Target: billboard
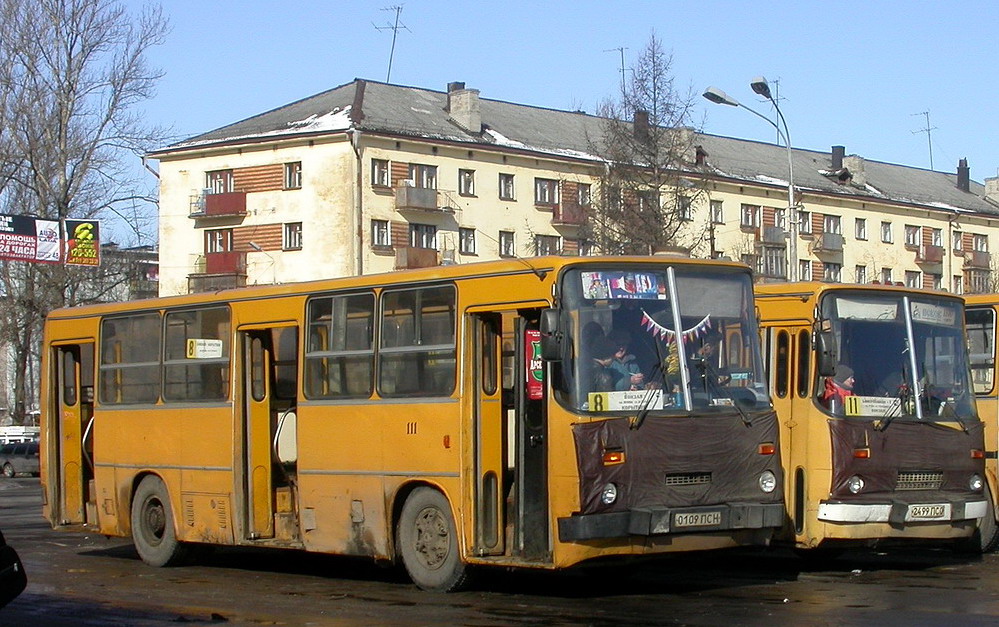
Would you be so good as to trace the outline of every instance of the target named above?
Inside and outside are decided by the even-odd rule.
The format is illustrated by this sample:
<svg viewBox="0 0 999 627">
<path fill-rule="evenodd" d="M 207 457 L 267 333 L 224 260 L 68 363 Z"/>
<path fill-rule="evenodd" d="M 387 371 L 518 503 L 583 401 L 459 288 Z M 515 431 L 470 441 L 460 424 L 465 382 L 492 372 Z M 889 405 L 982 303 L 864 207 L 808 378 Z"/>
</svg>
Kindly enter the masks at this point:
<svg viewBox="0 0 999 627">
<path fill-rule="evenodd" d="M 22 261 L 36 263 L 64 263 L 69 265 L 98 266 L 100 261 L 99 221 L 67 219 L 62 221 L 15 215 L 0 215 L 0 260 Z"/>
</svg>

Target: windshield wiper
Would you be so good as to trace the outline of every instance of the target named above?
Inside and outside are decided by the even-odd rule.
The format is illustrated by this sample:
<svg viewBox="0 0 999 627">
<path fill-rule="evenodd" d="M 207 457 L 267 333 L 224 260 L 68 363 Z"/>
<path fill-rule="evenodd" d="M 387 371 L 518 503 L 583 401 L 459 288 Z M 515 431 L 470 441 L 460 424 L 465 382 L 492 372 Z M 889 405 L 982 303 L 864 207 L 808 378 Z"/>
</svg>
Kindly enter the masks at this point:
<svg viewBox="0 0 999 627">
<path fill-rule="evenodd" d="M 718 381 L 720 376 L 716 369 L 705 359 L 702 356 L 701 361 L 698 365 L 698 369 L 702 369 L 702 375 L 709 392 L 714 396 L 721 398 L 728 398 L 746 426 L 752 426 L 751 418 L 739 404 L 738 399 L 734 398 L 730 393 L 725 393 Z"/>
<path fill-rule="evenodd" d="M 636 430 L 641 427 L 651 410 L 651 406 L 656 393 L 665 394 L 663 387 L 665 383 L 665 373 L 663 369 L 664 360 L 658 342 L 654 344 L 657 356 L 657 362 L 653 369 L 651 380 L 647 385 L 646 394 L 642 401 L 642 405 L 634 420 L 630 425 L 630 429 Z M 666 397 L 662 397 L 664 402 Z"/>
</svg>

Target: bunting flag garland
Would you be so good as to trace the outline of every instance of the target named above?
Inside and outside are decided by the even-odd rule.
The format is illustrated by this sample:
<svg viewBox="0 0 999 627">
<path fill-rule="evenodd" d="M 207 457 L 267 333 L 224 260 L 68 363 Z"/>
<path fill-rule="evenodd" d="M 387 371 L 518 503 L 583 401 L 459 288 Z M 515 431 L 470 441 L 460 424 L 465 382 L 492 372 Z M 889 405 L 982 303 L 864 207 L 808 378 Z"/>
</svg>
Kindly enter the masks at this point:
<svg viewBox="0 0 999 627">
<path fill-rule="evenodd" d="M 663 326 L 655 321 L 643 309 L 641 323 L 649 333 L 655 337 L 670 343 L 674 342 L 675 332 Z M 710 314 L 707 314 L 702 320 L 692 327 L 682 331 L 682 336 L 685 342 L 703 336 L 713 327 L 710 320 Z"/>
</svg>

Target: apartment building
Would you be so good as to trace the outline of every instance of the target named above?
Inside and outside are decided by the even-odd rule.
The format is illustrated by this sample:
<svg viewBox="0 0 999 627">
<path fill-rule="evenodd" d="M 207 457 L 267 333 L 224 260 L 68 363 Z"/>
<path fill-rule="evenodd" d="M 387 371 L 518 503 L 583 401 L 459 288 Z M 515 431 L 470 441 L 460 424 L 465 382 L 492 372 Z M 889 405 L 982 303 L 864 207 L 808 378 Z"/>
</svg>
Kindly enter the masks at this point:
<svg viewBox="0 0 999 627">
<path fill-rule="evenodd" d="M 602 136 L 604 119 L 580 112 L 553 110 L 481 98 L 478 91 L 452 82 L 444 92 L 359 80 L 152 152 L 160 162 L 160 295 L 167 295 L 253 284 L 280 283 L 423 266 L 545 254 L 589 254 L 592 246 L 582 227 L 606 167 L 593 148 Z M 951 174 L 867 160 L 834 145 L 829 152 L 792 150 L 796 207 L 788 209 L 788 154 L 785 147 L 693 132 L 685 168 L 691 185 L 704 190 L 690 206 L 681 238 L 691 255 L 737 258 L 755 266 L 760 280 L 810 279 L 843 282 L 890 282 L 960 292 L 993 290 L 990 243 L 999 233 L 999 179 L 973 182 L 964 159 Z"/>
</svg>

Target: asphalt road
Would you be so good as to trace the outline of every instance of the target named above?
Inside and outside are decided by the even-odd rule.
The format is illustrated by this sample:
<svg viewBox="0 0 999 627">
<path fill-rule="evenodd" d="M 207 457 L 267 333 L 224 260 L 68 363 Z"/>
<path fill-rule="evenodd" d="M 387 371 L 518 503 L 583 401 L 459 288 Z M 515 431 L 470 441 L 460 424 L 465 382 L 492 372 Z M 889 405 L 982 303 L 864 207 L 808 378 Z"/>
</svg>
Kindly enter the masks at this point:
<svg viewBox="0 0 999 627">
<path fill-rule="evenodd" d="M 420 591 L 395 570 L 376 567 L 368 561 L 283 551 L 232 548 L 217 550 L 197 566 L 157 569 L 141 563 L 128 540 L 51 530 L 43 519 L 37 478 L 0 479 L 0 528 L 24 560 L 29 582 L 24 593 L 0 612 L 1 627 L 223 625 L 257 626 L 450 625 L 488 626 L 633 625 L 999 625 L 999 555 L 967 558 L 941 549 L 852 551 L 833 561 L 806 561 L 780 549 L 680 555 L 629 566 L 586 568 L 558 574 L 519 571 L 486 573 L 470 591 L 440 596 Z"/>
</svg>

